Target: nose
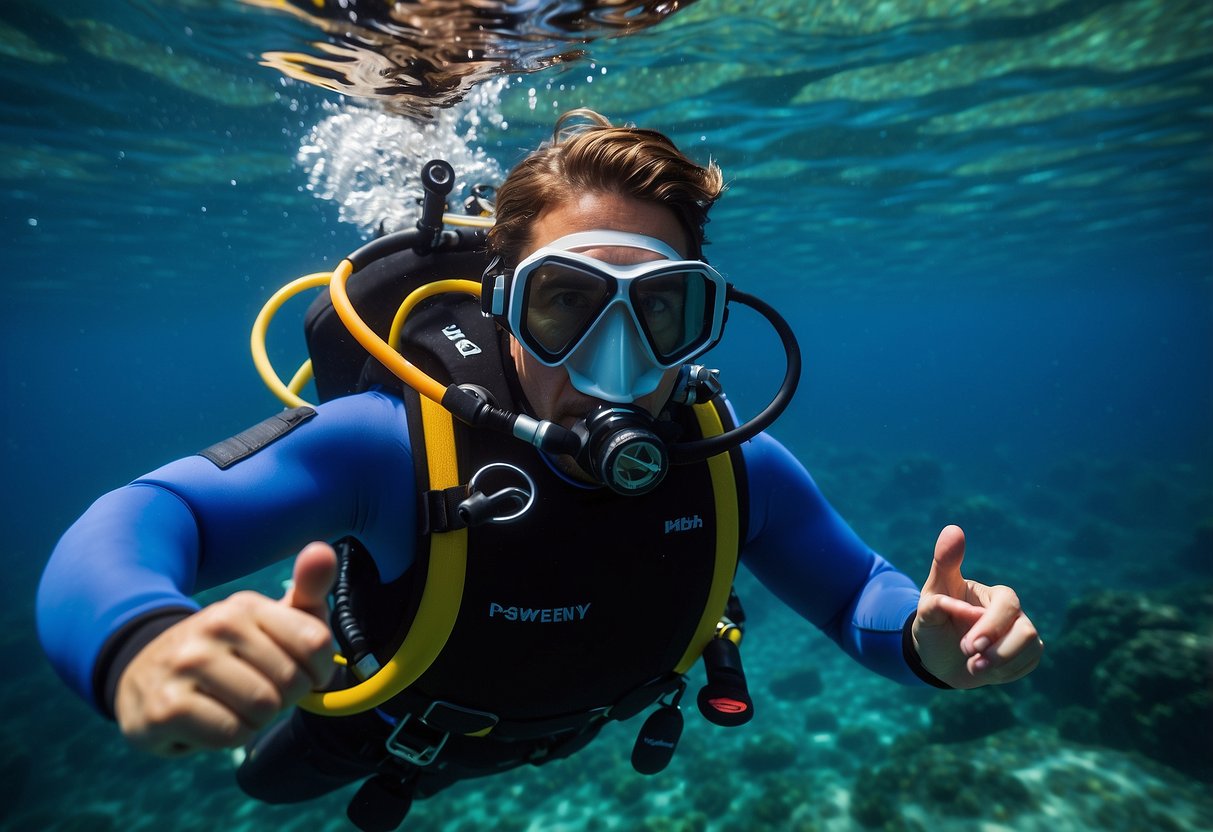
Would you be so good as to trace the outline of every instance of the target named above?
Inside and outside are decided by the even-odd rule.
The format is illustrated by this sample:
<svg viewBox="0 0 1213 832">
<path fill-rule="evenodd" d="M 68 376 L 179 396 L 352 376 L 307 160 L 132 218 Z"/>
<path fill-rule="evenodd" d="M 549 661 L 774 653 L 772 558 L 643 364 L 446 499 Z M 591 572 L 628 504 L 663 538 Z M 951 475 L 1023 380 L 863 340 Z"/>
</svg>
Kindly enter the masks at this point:
<svg viewBox="0 0 1213 832">
<path fill-rule="evenodd" d="M 635 322 L 621 303 L 614 303 L 607 309 L 584 340 L 569 356 L 565 363 L 574 387 L 584 393 L 613 403 L 629 403 L 654 391 L 662 380 L 663 368 L 655 365 L 649 357 Z"/>
</svg>

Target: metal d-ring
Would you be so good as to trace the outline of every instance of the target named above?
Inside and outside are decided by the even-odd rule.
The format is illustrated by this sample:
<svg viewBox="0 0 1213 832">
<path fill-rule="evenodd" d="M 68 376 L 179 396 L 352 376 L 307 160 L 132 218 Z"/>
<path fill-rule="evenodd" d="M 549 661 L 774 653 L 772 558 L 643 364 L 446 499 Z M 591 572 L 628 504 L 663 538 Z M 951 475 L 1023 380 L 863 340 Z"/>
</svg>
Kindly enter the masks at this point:
<svg viewBox="0 0 1213 832">
<path fill-rule="evenodd" d="M 518 519 L 527 513 L 534 505 L 536 489 L 533 479 L 524 470 L 512 464 L 501 462 L 493 462 L 484 466 L 475 473 L 468 482 L 468 494 L 477 494 L 477 480 L 485 473 L 496 468 L 508 469 L 518 474 L 524 482 L 525 487 L 511 487 L 500 490 L 489 498 L 493 503 L 506 502 L 521 503 L 521 507 L 513 513 L 489 516 L 485 522 L 508 523 Z"/>
</svg>

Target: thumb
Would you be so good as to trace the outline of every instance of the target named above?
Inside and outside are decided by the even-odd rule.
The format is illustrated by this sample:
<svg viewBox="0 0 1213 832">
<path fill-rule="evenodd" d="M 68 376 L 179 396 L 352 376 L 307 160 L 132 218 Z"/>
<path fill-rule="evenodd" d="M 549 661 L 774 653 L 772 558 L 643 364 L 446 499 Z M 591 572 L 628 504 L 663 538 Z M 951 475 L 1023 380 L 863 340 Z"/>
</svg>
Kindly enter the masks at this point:
<svg viewBox="0 0 1213 832">
<path fill-rule="evenodd" d="M 324 542 L 312 542 L 303 548 L 296 558 L 293 570 L 292 583 L 280 602 L 326 621 L 328 613 L 327 595 L 336 578 L 337 568 L 337 557 L 332 546 Z"/>
<path fill-rule="evenodd" d="M 922 589 L 923 596 L 936 595 L 943 595 L 962 600 L 966 598 L 966 585 L 960 570 L 965 550 L 965 536 L 959 526 L 949 525 L 942 530 L 936 542 L 931 569 Z"/>
</svg>

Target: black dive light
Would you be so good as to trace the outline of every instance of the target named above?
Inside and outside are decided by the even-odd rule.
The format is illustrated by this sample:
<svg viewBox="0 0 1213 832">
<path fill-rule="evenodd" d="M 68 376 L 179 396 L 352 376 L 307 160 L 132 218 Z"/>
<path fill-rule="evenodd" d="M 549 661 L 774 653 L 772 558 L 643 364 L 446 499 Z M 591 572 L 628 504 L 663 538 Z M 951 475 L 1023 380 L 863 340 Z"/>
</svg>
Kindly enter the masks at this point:
<svg viewBox="0 0 1213 832">
<path fill-rule="evenodd" d="M 716 637 L 709 642 L 702 654 L 707 680 L 697 697 L 697 703 L 701 713 L 709 722 L 725 727 L 733 727 L 749 722 L 753 716 L 753 703 L 749 693 L 738 645 L 727 637 Z"/>
</svg>

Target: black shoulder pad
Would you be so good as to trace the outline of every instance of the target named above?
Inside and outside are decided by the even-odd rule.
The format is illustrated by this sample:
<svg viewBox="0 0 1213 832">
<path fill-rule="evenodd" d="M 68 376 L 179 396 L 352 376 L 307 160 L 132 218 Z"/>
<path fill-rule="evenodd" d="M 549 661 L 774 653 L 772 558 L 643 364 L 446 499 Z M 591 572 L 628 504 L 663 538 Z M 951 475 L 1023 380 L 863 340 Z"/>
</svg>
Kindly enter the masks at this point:
<svg viewBox="0 0 1213 832">
<path fill-rule="evenodd" d="M 316 411 L 309 407 L 297 407 L 273 416 L 254 426 L 234 436 L 202 450 L 197 454 L 209 460 L 221 469 L 225 469 L 250 456 L 293 430 L 316 415 Z"/>
</svg>

